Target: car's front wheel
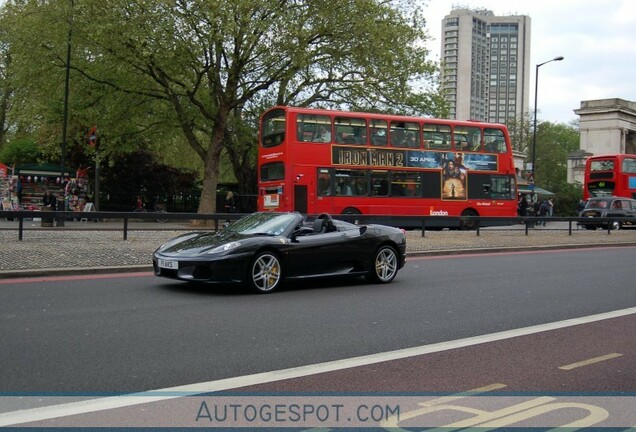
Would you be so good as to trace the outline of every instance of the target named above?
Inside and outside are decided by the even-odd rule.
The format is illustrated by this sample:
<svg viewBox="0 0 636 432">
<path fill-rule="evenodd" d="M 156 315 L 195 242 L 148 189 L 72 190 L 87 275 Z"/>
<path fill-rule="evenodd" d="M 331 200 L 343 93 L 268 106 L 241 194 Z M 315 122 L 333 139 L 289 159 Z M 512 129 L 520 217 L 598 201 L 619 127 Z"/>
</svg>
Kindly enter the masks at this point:
<svg viewBox="0 0 636 432">
<path fill-rule="evenodd" d="M 274 253 L 266 251 L 258 254 L 253 260 L 249 268 L 248 283 L 251 290 L 260 293 L 266 293 L 271 292 L 280 286 L 283 274 L 282 267 L 279 257 Z"/>
<path fill-rule="evenodd" d="M 385 245 L 379 248 L 374 257 L 374 267 L 369 277 L 370 280 L 377 283 L 387 283 L 392 281 L 398 273 L 398 258 L 397 253 L 393 247 Z"/>
</svg>

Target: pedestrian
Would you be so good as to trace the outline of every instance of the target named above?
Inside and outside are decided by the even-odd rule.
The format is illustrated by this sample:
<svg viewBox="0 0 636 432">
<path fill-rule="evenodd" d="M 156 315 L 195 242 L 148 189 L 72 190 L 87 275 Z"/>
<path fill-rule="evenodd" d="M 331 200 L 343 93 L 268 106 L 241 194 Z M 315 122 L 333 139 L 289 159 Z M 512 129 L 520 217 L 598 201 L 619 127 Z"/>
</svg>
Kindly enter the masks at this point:
<svg viewBox="0 0 636 432">
<path fill-rule="evenodd" d="M 527 215 L 528 201 L 526 197 L 526 194 L 521 194 L 518 201 L 518 213 L 520 217 L 524 217 Z"/>
<path fill-rule="evenodd" d="M 23 188 L 22 181 L 22 177 L 18 175 L 16 187 L 16 191 L 18 202 L 18 204 L 21 204 L 22 202 Z"/>
<path fill-rule="evenodd" d="M 46 191 L 43 197 L 43 206 L 52 211 L 56 211 L 57 209 L 57 198 L 52 194 L 50 190 L 46 190 Z"/>
<path fill-rule="evenodd" d="M 226 213 L 233 213 L 236 211 L 234 194 L 232 191 L 228 191 L 225 198 L 225 203 L 224 207 Z"/>
<path fill-rule="evenodd" d="M 51 191 L 47 189 L 43 197 L 42 202 L 42 211 L 57 211 L 57 199 L 55 195 L 51 193 Z M 53 226 L 53 217 L 42 217 L 41 222 L 42 220 L 42 226 Z"/>
<path fill-rule="evenodd" d="M 538 224 L 541 224 L 546 227 L 546 219 L 545 219 L 549 214 L 549 207 L 548 200 L 544 199 L 541 203 L 539 208 L 539 212 L 538 215 L 543 218 L 545 218 Z"/>
<path fill-rule="evenodd" d="M 586 201 L 582 199 L 580 199 L 577 205 L 576 211 L 577 209 L 577 214 L 579 214 L 584 209 L 586 205 Z"/>
</svg>

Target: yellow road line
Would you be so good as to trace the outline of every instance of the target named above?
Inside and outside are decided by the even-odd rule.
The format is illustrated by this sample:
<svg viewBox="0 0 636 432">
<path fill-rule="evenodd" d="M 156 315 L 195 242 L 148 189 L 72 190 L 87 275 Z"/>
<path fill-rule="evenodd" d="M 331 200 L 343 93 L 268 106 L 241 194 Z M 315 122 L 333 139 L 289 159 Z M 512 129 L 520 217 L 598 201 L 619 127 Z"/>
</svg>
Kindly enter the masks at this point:
<svg viewBox="0 0 636 432">
<path fill-rule="evenodd" d="M 574 363 L 567 365 L 559 367 L 559 369 L 564 370 L 570 370 L 581 367 L 612 359 L 623 356 L 623 354 L 619 353 L 613 353 L 607 355 L 593 358 Z"/>
</svg>

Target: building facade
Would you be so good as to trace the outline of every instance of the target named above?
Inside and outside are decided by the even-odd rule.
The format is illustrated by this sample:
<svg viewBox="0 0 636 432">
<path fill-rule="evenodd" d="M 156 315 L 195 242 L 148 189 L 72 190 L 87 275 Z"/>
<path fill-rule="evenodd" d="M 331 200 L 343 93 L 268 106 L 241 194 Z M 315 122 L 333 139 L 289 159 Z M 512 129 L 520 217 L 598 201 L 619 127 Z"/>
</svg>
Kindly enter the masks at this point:
<svg viewBox="0 0 636 432">
<path fill-rule="evenodd" d="M 442 81 L 443 90 L 451 109 L 450 118 L 461 120 L 477 120 L 509 124 L 515 120 L 519 122 L 527 115 L 529 107 L 530 61 L 530 44 L 531 28 L 530 17 L 522 15 L 496 16 L 489 10 L 473 10 L 462 8 L 455 8 L 443 19 L 441 41 Z"/>
<path fill-rule="evenodd" d="M 583 183 L 585 162 L 586 158 L 592 155 L 611 154 L 636 154 L 636 102 L 626 100 L 618 98 L 582 101 L 580 108 L 573 111 L 580 117 L 579 123 L 580 137 L 580 149 L 568 156 L 568 175 L 567 182 L 572 183 Z"/>
</svg>

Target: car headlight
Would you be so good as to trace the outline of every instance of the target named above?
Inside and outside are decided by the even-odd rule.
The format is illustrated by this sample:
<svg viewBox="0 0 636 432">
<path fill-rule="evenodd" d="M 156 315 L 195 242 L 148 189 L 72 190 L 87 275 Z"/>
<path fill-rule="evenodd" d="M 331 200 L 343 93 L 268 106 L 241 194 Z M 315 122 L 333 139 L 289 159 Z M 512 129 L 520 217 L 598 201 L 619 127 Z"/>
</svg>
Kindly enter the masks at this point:
<svg viewBox="0 0 636 432">
<path fill-rule="evenodd" d="M 224 252 L 234 249 L 242 245 L 238 242 L 234 241 L 219 246 L 212 249 L 206 252 L 208 254 L 212 254 Z"/>
</svg>

